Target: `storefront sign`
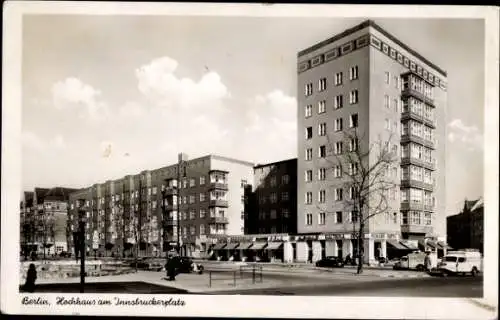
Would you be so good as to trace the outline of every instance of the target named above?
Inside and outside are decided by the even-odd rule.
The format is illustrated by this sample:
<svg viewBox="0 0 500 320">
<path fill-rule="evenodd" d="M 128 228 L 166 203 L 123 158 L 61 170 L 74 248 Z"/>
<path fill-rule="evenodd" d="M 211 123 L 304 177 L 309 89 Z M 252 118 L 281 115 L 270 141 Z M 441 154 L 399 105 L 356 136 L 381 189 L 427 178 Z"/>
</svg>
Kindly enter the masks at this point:
<svg viewBox="0 0 500 320">
<path fill-rule="evenodd" d="M 325 240 L 335 240 L 344 239 L 344 234 L 326 234 L 325 236 Z"/>
<path fill-rule="evenodd" d="M 326 239 L 325 235 L 321 234 L 323 235 L 318 235 L 318 240 L 325 240 Z"/>
<path fill-rule="evenodd" d="M 378 239 L 385 239 L 386 237 L 386 235 L 384 234 L 373 234 L 373 236 L 372 234 L 373 238 Z"/>
</svg>

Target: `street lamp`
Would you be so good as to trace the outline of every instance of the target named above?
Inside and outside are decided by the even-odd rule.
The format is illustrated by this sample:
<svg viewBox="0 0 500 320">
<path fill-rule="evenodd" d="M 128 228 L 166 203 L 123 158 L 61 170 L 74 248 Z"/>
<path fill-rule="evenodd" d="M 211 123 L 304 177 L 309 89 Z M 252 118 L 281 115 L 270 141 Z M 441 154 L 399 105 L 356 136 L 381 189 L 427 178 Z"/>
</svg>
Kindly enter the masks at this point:
<svg viewBox="0 0 500 320">
<path fill-rule="evenodd" d="M 87 221 L 86 211 L 83 208 L 82 201 L 79 210 L 78 223 L 79 221 L 79 230 L 80 262 L 80 293 L 84 293 L 85 277 L 85 255 L 86 251 L 85 244 L 85 228 Z"/>
</svg>

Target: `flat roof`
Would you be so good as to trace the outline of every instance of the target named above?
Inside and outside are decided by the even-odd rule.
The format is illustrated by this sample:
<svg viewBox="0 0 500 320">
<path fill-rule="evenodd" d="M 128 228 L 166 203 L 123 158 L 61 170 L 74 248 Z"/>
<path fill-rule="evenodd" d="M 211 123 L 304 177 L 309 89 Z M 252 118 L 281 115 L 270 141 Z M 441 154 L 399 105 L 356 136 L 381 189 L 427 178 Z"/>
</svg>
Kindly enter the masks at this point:
<svg viewBox="0 0 500 320">
<path fill-rule="evenodd" d="M 437 71 L 442 75 L 446 77 L 448 73 L 427 59 L 391 34 L 377 24 L 372 20 L 367 20 L 363 22 L 336 35 L 318 43 L 312 46 L 298 52 L 298 57 L 305 55 L 314 51 L 328 44 L 332 43 L 345 37 L 356 32 L 368 27 L 372 27 L 381 33 L 395 43 Z"/>
<path fill-rule="evenodd" d="M 258 164 L 253 168 L 256 169 L 269 166 L 280 164 L 288 162 L 292 162 L 297 161 L 297 158 L 293 158 L 291 159 L 283 160 L 270 163 L 264 164 Z"/>
</svg>

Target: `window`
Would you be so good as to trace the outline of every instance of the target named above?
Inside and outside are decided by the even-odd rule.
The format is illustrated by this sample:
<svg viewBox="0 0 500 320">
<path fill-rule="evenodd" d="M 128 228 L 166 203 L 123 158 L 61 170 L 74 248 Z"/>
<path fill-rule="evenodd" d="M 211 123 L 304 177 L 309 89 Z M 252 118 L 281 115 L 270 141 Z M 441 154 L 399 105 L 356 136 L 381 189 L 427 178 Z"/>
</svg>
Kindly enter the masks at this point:
<svg viewBox="0 0 500 320">
<path fill-rule="evenodd" d="M 274 192 L 270 194 L 270 202 L 273 203 L 277 203 L 277 193 Z"/>
<path fill-rule="evenodd" d="M 318 85 L 318 89 L 319 91 L 323 91 L 326 90 L 327 84 L 326 78 L 322 78 L 320 79 L 319 80 Z"/>
<path fill-rule="evenodd" d="M 407 225 L 408 223 L 408 213 L 406 212 L 402 212 L 401 215 L 401 222 L 403 225 Z"/>
<path fill-rule="evenodd" d="M 204 202 L 206 198 L 206 197 L 205 193 L 200 193 L 199 196 L 199 200 L 200 202 Z"/>
<path fill-rule="evenodd" d="M 398 76 L 394 76 L 393 79 L 394 85 L 396 89 L 399 89 L 399 86 L 400 80 Z"/>
<path fill-rule="evenodd" d="M 335 131 L 342 131 L 343 129 L 343 119 L 341 118 L 339 118 L 335 120 L 335 128 L 334 126 Z"/>
<path fill-rule="evenodd" d="M 281 200 L 284 201 L 288 201 L 289 199 L 289 193 L 287 192 L 282 192 L 281 195 Z"/>
<path fill-rule="evenodd" d="M 204 185 L 205 183 L 205 176 L 201 176 L 200 178 L 199 176 L 199 183 L 200 185 Z"/>
<path fill-rule="evenodd" d="M 196 226 L 191 226 L 190 229 L 190 233 L 191 235 L 195 235 L 196 232 L 195 227 Z"/>
<path fill-rule="evenodd" d="M 323 100 L 318 103 L 318 114 L 325 113 L 326 111 L 326 102 L 327 101 Z"/>
<path fill-rule="evenodd" d="M 322 145 L 324 146 L 320 146 L 319 149 L 319 157 L 322 158 L 326 157 L 326 146 Z"/>
<path fill-rule="evenodd" d="M 386 130 L 390 130 L 391 128 L 391 124 L 389 119 L 385 119 L 384 126 L 384 127 Z"/>
<path fill-rule="evenodd" d="M 270 217 L 271 219 L 275 219 L 277 218 L 277 214 L 275 209 L 272 209 L 270 212 Z"/>
<path fill-rule="evenodd" d="M 340 155 L 338 154 L 342 154 L 343 148 L 343 142 L 336 142 L 335 145 L 335 154 Z"/>
<path fill-rule="evenodd" d="M 339 95 L 335 96 L 334 104 L 334 108 L 337 109 L 339 109 L 343 107 L 343 95 Z"/>
<path fill-rule="evenodd" d="M 203 224 L 199 226 L 199 229 L 200 235 L 204 235 L 205 233 L 205 224 L 204 226 Z"/>
<path fill-rule="evenodd" d="M 343 199 L 343 189 L 341 188 L 336 188 L 335 191 L 335 200 L 338 201 L 342 201 Z"/>
<path fill-rule="evenodd" d="M 156 208 L 157 202 L 155 201 L 153 202 L 152 203 L 152 209 L 155 210 Z"/>
<path fill-rule="evenodd" d="M 306 215 L 306 225 L 312 225 L 312 214 L 308 213 Z"/>
<path fill-rule="evenodd" d="M 353 128 L 359 127 L 358 126 L 358 114 L 352 114 L 350 117 L 350 127 Z"/>
<path fill-rule="evenodd" d="M 191 204 L 195 203 L 195 196 L 194 195 L 190 195 L 189 198 L 189 203 Z"/>
<path fill-rule="evenodd" d="M 306 192 L 305 197 L 305 203 L 308 204 L 312 204 L 312 192 Z"/>
<path fill-rule="evenodd" d="M 312 170 L 306 170 L 305 173 L 305 181 L 307 182 L 311 182 L 312 180 Z"/>
<path fill-rule="evenodd" d="M 289 216 L 289 209 L 287 208 L 283 208 L 281 211 L 283 219 L 284 218 L 288 218 Z"/>
<path fill-rule="evenodd" d="M 335 74 L 335 85 L 337 86 L 342 85 L 343 79 L 343 73 L 341 72 L 339 72 Z"/>
<path fill-rule="evenodd" d="M 354 187 L 351 187 L 347 190 L 349 190 L 349 199 L 352 200 L 355 198 L 355 194 L 356 192 Z"/>
<path fill-rule="evenodd" d="M 384 106 L 385 108 L 389 108 L 390 107 L 389 103 L 390 99 L 388 95 L 384 95 Z"/>
<path fill-rule="evenodd" d="M 206 214 L 206 209 L 200 209 L 199 214 L 200 218 L 205 218 Z"/>
<path fill-rule="evenodd" d="M 318 170 L 318 180 L 325 180 L 326 178 L 326 170 L 325 168 L 321 168 L 319 169 Z"/>
<path fill-rule="evenodd" d="M 192 220 L 196 219 L 196 211 L 193 209 L 191 209 L 189 213 L 189 218 Z"/>
<path fill-rule="evenodd" d="M 397 144 L 394 144 L 392 147 L 392 153 L 397 154 L 398 150 L 398 148 Z"/>
<path fill-rule="evenodd" d="M 357 151 L 358 147 L 358 140 L 356 138 L 352 138 L 351 140 L 350 138 L 349 147 L 349 151 L 353 152 L 356 151 Z"/>
<path fill-rule="evenodd" d="M 358 79 L 358 66 L 354 66 L 350 68 L 350 80 L 354 80 Z"/>
<path fill-rule="evenodd" d="M 288 177 L 290 176 L 286 174 L 282 176 L 281 179 L 281 183 L 285 185 L 289 184 L 290 177 Z"/>
<path fill-rule="evenodd" d="M 351 220 L 350 218 L 351 222 L 353 222 L 354 223 L 358 221 L 358 212 L 356 211 L 351 211 Z"/>
<path fill-rule="evenodd" d="M 311 139 L 313 135 L 313 132 L 312 127 L 307 127 L 305 133 L 306 139 Z"/>
<path fill-rule="evenodd" d="M 313 87 L 312 83 L 309 83 L 305 85 L 305 96 L 309 96 L 313 94 Z"/>
<path fill-rule="evenodd" d="M 431 213 L 427 212 L 425 212 L 424 215 L 424 224 L 426 225 L 430 225 L 432 224 Z"/>
<path fill-rule="evenodd" d="M 359 170 L 359 164 L 357 163 L 350 163 L 349 166 L 349 175 L 354 175 L 358 174 Z"/>
<path fill-rule="evenodd" d="M 385 72 L 385 83 L 388 84 L 390 83 L 390 74 L 389 72 Z"/>
<path fill-rule="evenodd" d="M 306 105 L 305 110 L 305 115 L 306 119 L 307 117 L 311 117 L 312 115 L 312 105 Z"/>
<path fill-rule="evenodd" d="M 319 203 L 325 203 L 326 201 L 326 191 L 324 190 L 320 190 L 318 194 L 319 198 Z"/>
<path fill-rule="evenodd" d="M 325 212 L 320 212 L 318 215 L 318 224 L 321 225 L 325 225 L 326 220 L 326 216 Z"/>
<path fill-rule="evenodd" d="M 272 187 L 276 187 L 277 183 L 277 181 L 276 177 L 271 177 L 270 182 L 270 186 Z"/>
<path fill-rule="evenodd" d="M 334 170 L 334 174 L 336 178 L 338 178 L 342 177 L 342 173 L 341 166 L 339 165 L 335 165 Z"/>
<path fill-rule="evenodd" d="M 341 211 L 337 211 L 335 214 L 335 223 L 342 223 L 342 213 Z"/>
<path fill-rule="evenodd" d="M 312 160 L 312 148 L 308 148 L 307 150 L 306 148 L 305 160 L 308 161 Z"/>
<path fill-rule="evenodd" d="M 319 124 L 318 128 L 318 132 L 319 136 L 325 136 L 326 134 L 326 123 L 323 123 Z"/>
<path fill-rule="evenodd" d="M 421 223 L 420 216 L 420 212 L 416 211 L 410 211 L 410 223 L 413 225 L 420 225 Z"/>
<path fill-rule="evenodd" d="M 195 185 L 195 180 L 196 179 L 192 178 L 190 180 L 190 187 L 194 187 Z"/>
<path fill-rule="evenodd" d="M 398 108 L 399 100 L 396 98 L 394 98 L 393 101 L 393 108 L 395 112 L 398 112 Z"/>
<path fill-rule="evenodd" d="M 358 90 L 352 90 L 350 93 L 350 104 L 354 104 L 358 103 L 358 97 L 359 99 Z"/>
</svg>

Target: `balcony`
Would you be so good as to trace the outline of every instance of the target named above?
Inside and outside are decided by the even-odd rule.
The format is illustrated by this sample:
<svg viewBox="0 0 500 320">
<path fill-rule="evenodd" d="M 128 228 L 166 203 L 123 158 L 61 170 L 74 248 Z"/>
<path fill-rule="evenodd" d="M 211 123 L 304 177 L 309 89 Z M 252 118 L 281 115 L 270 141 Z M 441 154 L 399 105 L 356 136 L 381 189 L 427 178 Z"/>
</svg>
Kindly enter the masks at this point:
<svg viewBox="0 0 500 320">
<path fill-rule="evenodd" d="M 214 200 L 210 200 L 209 202 L 209 206 L 212 207 L 228 207 L 228 202 L 229 201 L 220 199 L 216 199 Z"/>
<path fill-rule="evenodd" d="M 177 206 L 177 204 L 175 203 L 169 203 L 164 206 L 166 212 L 167 211 L 172 211 L 176 210 Z"/>
<path fill-rule="evenodd" d="M 172 218 L 168 218 L 163 221 L 164 226 L 168 227 L 171 226 L 177 226 L 177 220 Z"/>
<path fill-rule="evenodd" d="M 401 187 L 405 187 L 407 188 L 409 187 L 423 189 L 429 191 L 433 191 L 433 184 L 427 183 L 422 182 L 422 181 L 407 179 L 402 179 L 401 182 Z"/>
<path fill-rule="evenodd" d="M 169 186 L 165 188 L 164 192 L 165 196 L 170 196 L 177 195 L 178 190 L 177 187 L 173 186 Z"/>
<path fill-rule="evenodd" d="M 405 201 L 407 202 L 401 202 L 400 206 L 400 210 L 404 211 L 413 210 L 420 211 L 423 209 L 423 205 L 420 203 L 413 202 L 409 202 Z"/>
<path fill-rule="evenodd" d="M 421 167 L 423 167 L 430 170 L 435 170 L 435 161 L 429 162 L 424 161 L 419 159 L 408 157 L 403 157 L 405 158 L 401 158 L 401 166 L 410 165 L 415 165 Z"/>
<path fill-rule="evenodd" d="M 404 98 L 413 97 L 433 107 L 437 107 L 436 106 L 433 99 L 430 98 L 425 96 L 425 95 L 418 91 L 410 88 L 406 88 L 401 92 L 401 96 L 404 100 Z"/>
<path fill-rule="evenodd" d="M 417 233 L 428 234 L 432 232 L 432 226 L 428 225 L 418 225 L 406 224 L 402 224 L 401 227 L 401 232 L 404 233 Z"/>
<path fill-rule="evenodd" d="M 229 222 L 227 217 L 223 217 L 219 216 L 220 217 L 210 217 L 209 219 L 209 223 L 214 224 L 212 223 L 223 224 L 228 224 Z"/>
<path fill-rule="evenodd" d="M 410 111 L 406 111 L 408 112 L 402 112 L 401 117 L 401 121 L 410 120 L 414 120 L 425 124 L 433 129 L 437 128 L 436 127 L 435 124 L 433 120 L 429 119 Z"/>
<path fill-rule="evenodd" d="M 423 209 L 424 211 L 429 212 L 434 212 L 434 209 L 435 211 L 434 205 L 432 205 L 424 204 Z"/>
<path fill-rule="evenodd" d="M 433 142 L 417 136 L 415 135 L 407 134 L 405 134 L 401 136 L 401 144 L 409 143 L 410 142 L 414 142 L 422 145 L 427 147 L 431 149 L 435 149 L 434 142 Z"/>
<path fill-rule="evenodd" d="M 212 182 L 211 184 L 210 182 L 209 189 L 212 190 L 222 190 L 227 191 L 228 189 L 228 184 L 224 182 Z"/>
</svg>

